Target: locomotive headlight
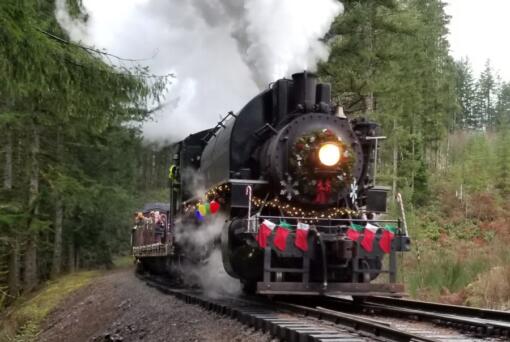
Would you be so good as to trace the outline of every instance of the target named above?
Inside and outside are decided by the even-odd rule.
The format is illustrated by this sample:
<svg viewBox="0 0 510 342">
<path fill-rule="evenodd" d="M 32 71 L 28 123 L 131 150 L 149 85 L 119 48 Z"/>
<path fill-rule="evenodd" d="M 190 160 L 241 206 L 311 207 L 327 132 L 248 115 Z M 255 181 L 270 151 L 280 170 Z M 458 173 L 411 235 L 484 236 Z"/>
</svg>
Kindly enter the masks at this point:
<svg viewBox="0 0 510 342">
<path fill-rule="evenodd" d="M 341 150 L 339 146 L 335 144 L 331 143 L 327 143 L 323 145 L 322 145 L 319 150 L 319 159 L 322 164 L 326 166 L 332 166 L 336 164 L 340 161 L 341 154 Z"/>
</svg>

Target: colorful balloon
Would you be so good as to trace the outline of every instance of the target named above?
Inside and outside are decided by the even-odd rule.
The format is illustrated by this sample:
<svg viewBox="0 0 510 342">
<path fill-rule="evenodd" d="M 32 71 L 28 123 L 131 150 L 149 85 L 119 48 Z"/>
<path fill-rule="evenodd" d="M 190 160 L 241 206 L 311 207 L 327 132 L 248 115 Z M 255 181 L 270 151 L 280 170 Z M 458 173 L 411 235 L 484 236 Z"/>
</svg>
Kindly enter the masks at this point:
<svg viewBox="0 0 510 342">
<path fill-rule="evenodd" d="M 214 200 L 210 202 L 210 205 L 209 203 L 211 213 L 213 214 L 217 213 L 220 208 L 220 204 L 216 201 Z"/>
<path fill-rule="evenodd" d="M 203 217 L 198 209 L 196 211 L 195 209 L 195 214 L 196 218 L 200 221 L 203 221 L 204 218 Z"/>
<path fill-rule="evenodd" d="M 203 204 L 199 204 L 198 208 L 199 212 L 202 216 L 205 216 L 207 213 L 206 206 Z"/>
</svg>

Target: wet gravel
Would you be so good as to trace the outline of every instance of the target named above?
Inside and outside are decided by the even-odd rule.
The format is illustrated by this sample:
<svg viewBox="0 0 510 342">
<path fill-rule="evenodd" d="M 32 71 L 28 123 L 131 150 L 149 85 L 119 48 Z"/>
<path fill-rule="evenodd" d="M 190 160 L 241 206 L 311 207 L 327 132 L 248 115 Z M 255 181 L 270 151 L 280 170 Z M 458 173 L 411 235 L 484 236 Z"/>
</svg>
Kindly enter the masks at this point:
<svg viewBox="0 0 510 342">
<path fill-rule="evenodd" d="M 107 274 L 99 278 L 92 284 L 75 292 L 65 300 L 56 310 L 51 313 L 43 323 L 42 331 L 36 341 L 152 341 L 246 341 L 251 342 L 272 341 L 270 336 L 246 327 L 238 322 L 204 310 L 198 306 L 186 304 L 172 296 L 166 295 L 153 288 L 146 286 L 144 282 L 135 277 L 132 269 L 124 269 Z"/>
</svg>

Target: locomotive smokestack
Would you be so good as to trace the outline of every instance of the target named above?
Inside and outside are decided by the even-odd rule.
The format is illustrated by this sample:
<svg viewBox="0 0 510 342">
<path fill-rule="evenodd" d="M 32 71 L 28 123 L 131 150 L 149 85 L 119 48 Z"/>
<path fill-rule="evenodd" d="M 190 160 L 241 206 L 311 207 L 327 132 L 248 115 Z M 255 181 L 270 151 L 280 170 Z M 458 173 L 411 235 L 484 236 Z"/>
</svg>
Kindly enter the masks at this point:
<svg viewBox="0 0 510 342">
<path fill-rule="evenodd" d="M 314 106 L 316 102 L 316 98 L 317 78 L 315 74 L 304 71 L 303 73 L 297 73 L 292 75 L 294 83 L 293 87 L 294 91 L 294 101 L 297 109 L 301 109 L 305 112 L 310 112 L 314 110 Z"/>
</svg>

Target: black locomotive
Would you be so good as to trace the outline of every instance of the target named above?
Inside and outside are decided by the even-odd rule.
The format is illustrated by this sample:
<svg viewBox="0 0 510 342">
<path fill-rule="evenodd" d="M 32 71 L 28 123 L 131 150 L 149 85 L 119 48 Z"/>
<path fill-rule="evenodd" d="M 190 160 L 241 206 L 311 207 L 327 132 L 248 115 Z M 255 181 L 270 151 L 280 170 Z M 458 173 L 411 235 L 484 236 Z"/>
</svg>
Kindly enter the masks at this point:
<svg viewBox="0 0 510 342">
<path fill-rule="evenodd" d="M 174 146 L 173 164 L 170 168 L 170 212 L 165 237 L 160 243 L 169 246 L 163 254 L 146 251 L 134 255 L 143 261 L 147 257 L 179 260 L 192 257 L 176 236 L 179 225 L 193 225 L 196 230 L 205 229 L 215 213 L 226 216 L 220 240 L 224 269 L 233 277 L 240 279 L 246 290 L 264 294 L 314 294 L 337 293 L 356 295 L 400 295 L 403 291 L 403 285 L 396 283 L 396 252 L 408 250 L 409 242 L 404 220 L 376 220 L 386 209 L 387 190 L 374 184 L 378 140 L 378 125 L 362 118 L 349 119 L 332 103 L 330 85 L 319 82 L 314 74 L 305 72 L 292 75 L 292 79 L 280 79 L 250 101 L 236 114 L 230 113 L 213 128 L 191 135 Z M 388 274 L 388 279 L 371 283 L 379 274 Z"/>
</svg>

